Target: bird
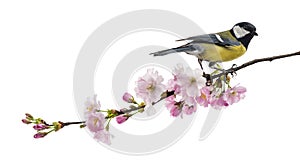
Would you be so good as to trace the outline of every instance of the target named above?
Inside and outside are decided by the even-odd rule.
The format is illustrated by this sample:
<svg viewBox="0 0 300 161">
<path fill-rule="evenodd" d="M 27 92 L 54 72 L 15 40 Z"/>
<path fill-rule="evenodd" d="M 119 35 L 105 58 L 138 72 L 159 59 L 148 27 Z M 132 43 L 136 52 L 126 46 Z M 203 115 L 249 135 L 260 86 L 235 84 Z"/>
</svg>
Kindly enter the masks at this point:
<svg viewBox="0 0 300 161">
<path fill-rule="evenodd" d="M 203 71 L 202 61 L 206 61 L 209 62 L 209 68 L 220 62 L 226 62 L 231 61 L 238 58 L 243 55 L 244 55 L 248 48 L 249 44 L 253 37 L 258 35 L 256 31 L 256 27 L 252 24 L 248 22 L 241 22 L 236 24 L 229 30 L 224 31 L 216 33 L 206 34 L 195 36 L 177 40 L 175 41 L 190 41 L 186 44 L 178 47 L 150 53 L 150 55 L 157 56 L 162 56 L 174 53 L 180 52 L 184 52 L 188 54 L 196 56 L 200 65 Z"/>
</svg>

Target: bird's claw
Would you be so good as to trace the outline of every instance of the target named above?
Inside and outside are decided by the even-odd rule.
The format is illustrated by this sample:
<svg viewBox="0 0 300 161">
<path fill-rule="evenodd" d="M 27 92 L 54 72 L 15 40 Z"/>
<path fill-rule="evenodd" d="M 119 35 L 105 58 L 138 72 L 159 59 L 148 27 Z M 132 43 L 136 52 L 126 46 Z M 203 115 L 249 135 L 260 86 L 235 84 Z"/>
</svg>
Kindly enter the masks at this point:
<svg viewBox="0 0 300 161">
<path fill-rule="evenodd" d="M 235 70 L 235 69 L 237 66 L 237 64 L 233 64 L 231 68 L 230 68 L 228 73 L 230 73 L 232 77 L 237 76 L 237 74 Z"/>
<path fill-rule="evenodd" d="M 210 74 L 206 74 L 204 71 L 202 76 L 205 78 L 206 78 L 206 86 L 211 86 L 212 85 L 212 81 L 211 76 Z"/>
</svg>

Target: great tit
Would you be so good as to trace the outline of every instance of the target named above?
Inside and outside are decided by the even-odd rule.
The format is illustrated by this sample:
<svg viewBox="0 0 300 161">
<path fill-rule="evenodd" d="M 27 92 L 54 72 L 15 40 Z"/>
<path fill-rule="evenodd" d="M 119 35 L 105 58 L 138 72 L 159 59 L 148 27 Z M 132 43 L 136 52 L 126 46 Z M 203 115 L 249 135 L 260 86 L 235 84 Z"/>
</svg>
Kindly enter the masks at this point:
<svg viewBox="0 0 300 161">
<path fill-rule="evenodd" d="M 197 57 L 201 67 L 202 68 L 201 62 L 204 60 L 209 62 L 209 66 L 213 66 L 216 62 L 225 62 L 233 60 L 243 55 L 247 50 L 249 44 L 251 40 L 254 36 L 259 36 L 256 32 L 256 27 L 248 22 L 240 22 L 233 26 L 233 28 L 229 30 L 217 33 L 208 34 L 190 37 L 182 39 L 176 41 L 191 41 L 183 46 L 178 47 L 151 53 L 151 55 L 158 56 L 162 56 L 173 53 L 180 52 L 184 52 L 188 54 L 193 55 Z"/>
</svg>

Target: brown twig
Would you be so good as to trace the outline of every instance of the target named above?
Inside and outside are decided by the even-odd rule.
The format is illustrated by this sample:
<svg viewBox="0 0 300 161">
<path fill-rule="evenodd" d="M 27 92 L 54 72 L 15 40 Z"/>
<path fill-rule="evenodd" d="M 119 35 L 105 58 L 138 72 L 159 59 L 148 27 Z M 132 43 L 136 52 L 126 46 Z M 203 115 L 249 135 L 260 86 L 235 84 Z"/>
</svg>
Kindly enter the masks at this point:
<svg viewBox="0 0 300 161">
<path fill-rule="evenodd" d="M 60 123 L 64 126 L 74 125 L 77 124 L 81 124 L 85 123 L 85 121 L 75 122 L 63 122 L 59 121 L 59 123 Z"/>
<path fill-rule="evenodd" d="M 117 115 L 117 116 L 120 115 L 127 113 L 128 113 L 139 110 L 145 108 L 145 105 L 141 106 L 138 106 L 133 108 L 122 110 L 120 110 L 118 114 Z"/>
<path fill-rule="evenodd" d="M 236 72 L 241 69 L 245 68 L 249 66 L 260 62 L 268 61 L 272 62 L 271 61 L 278 59 L 300 55 L 300 51 L 294 53 L 281 55 L 269 57 L 257 59 L 255 59 L 251 61 L 245 63 L 239 66 L 230 68 L 231 69 L 224 70 L 224 72 L 215 75 L 205 74 L 204 72 L 203 77 L 204 77 L 208 80 L 206 81 L 210 81 L 216 78 L 218 78 L 224 75 L 232 74 Z"/>
<path fill-rule="evenodd" d="M 173 93 L 176 91 L 166 91 L 162 93 L 161 97 L 158 101 L 154 102 L 152 102 L 152 106 L 169 97 L 175 94 Z M 146 105 L 141 106 L 133 107 L 134 108 L 119 111 L 119 114 L 117 115 L 125 114 L 123 113 L 128 113 L 142 109 L 146 107 Z"/>
</svg>

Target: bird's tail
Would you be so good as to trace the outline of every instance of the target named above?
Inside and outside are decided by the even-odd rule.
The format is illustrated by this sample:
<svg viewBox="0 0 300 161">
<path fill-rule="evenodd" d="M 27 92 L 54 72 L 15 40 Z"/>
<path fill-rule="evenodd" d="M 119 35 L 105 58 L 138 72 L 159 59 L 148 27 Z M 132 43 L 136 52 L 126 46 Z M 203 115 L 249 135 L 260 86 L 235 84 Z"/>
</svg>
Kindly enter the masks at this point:
<svg viewBox="0 0 300 161">
<path fill-rule="evenodd" d="M 181 52 L 185 52 L 194 50 L 192 48 L 192 46 L 180 46 L 180 47 L 168 49 L 152 53 L 150 53 L 150 55 L 157 56 L 162 56 L 167 55 L 172 53 Z"/>
</svg>

